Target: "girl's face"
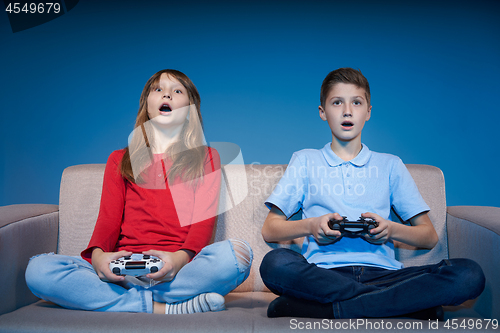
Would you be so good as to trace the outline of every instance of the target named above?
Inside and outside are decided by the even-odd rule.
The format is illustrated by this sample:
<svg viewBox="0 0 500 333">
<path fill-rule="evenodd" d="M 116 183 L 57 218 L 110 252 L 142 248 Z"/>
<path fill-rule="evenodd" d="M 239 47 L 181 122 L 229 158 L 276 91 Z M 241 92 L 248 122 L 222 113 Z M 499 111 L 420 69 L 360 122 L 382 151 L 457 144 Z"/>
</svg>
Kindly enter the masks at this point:
<svg viewBox="0 0 500 333">
<path fill-rule="evenodd" d="M 150 119 L 157 124 L 167 128 L 173 126 L 183 125 L 188 115 L 190 102 L 187 90 L 178 80 L 164 72 L 160 77 L 160 79 L 157 85 L 153 86 L 147 98 L 147 111 Z"/>
</svg>

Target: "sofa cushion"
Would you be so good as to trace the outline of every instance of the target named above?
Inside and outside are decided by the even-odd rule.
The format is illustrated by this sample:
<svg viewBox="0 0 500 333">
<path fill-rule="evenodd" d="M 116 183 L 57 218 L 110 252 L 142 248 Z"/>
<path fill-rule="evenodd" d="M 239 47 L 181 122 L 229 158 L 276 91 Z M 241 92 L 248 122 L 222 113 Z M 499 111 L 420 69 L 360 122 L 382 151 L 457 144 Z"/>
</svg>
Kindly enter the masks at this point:
<svg viewBox="0 0 500 333">
<path fill-rule="evenodd" d="M 30 258 L 34 255 L 41 252 L 52 252 L 56 251 L 58 224 L 58 216 L 57 205 L 45 205 L 23 204 L 1 207 L 0 218 L 0 267 L 0 310 L 0 314 L 12 311 L 22 306 L 35 302 L 37 298 L 30 292 L 25 282 L 24 273 Z"/>
<path fill-rule="evenodd" d="M 266 319 L 267 304 L 276 297 L 269 293 L 232 293 L 226 297 L 226 311 L 211 313 L 202 313 L 186 315 L 167 315 L 140 313 L 101 312 L 69 310 L 44 301 L 40 301 L 7 314 L 0 316 L 0 332 L 38 332 L 42 329 L 46 332 L 60 333 L 75 332 L 106 332 L 135 333 L 143 331 L 154 332 L 251 332 L 254 325 Z M 270 321 L 270 329 L 274 322 Z"/>
<path fill-rule="evenodd" d="M 0 228 L 1 228 L 11 223 L 17 222 L 32 217 L 39 216 L 52 213 L 58 211 L 58 206 L 50 204 L 15 204 L 17 205 L 2 206 L 2 213 L 0 216 Z"/>
<path fill-rule="evenodd" d="M 215 241 L 231 238 L 238 238 L 248 241 L 254 252 L 254 260 L 249 278 L 235 290 L 240 292 L 251 291 L 266 291 L 258 270 L 263 257 L 267 252 L 277 247 L 289 247 L 300 252 L 301 240 L 277 244 L 265 243 L 261 235 L 261 229 L 268 212 L 264 202 L 271 193 L 286 169 L 286 165 L 266 165 L 253 164 L 249 165 L 223 165 L 223 183 L 221 187 L 220 213 L 215 234 Z M 60 206 L 60 229 L 58 253 L 69 255 L 78 255 L 87 245 L 92 233 L 98 213 L 105 164 L 95 165 L 75 165 L 64 170 L 61 183 Z M 407 165 L 409 170 L 425 200 L 431 208 L 430 217 L 440 237 L 439 244 L 432 250 L 417 249 L 400 244 L 396 248 L 397 257 L 407 266 L 420 265 L 437 262 L 448 257 L 446 231 L 446 207 L 444 189 L 444 180 L 441 170 L 432 166 L 418 165 Z M 295 217 L 300 219 L 300 212 Z"/>
<path fill-rule="evenodd" d="M 103 180 L 105 164 L 88 164 L 68 167 L 63 172 L 61 182 L 59 204 L 59 215 L 60 223 L 59 228 L 58 253 L 66 255 L 79 255 L 81 251 L 86 248 L 90 239 L 98 216 Z"/>
<path fill-rule="evenodd" d="M 227 310 L 213 313 L 202 313 L 186 315 L 167 315 L 139 313 L 98 312 L 70 310 L 42 301 L 33 304 L 4 315 L 0 316 L 0 331 L 5 332 L 79 332 L 99 332 L 134 333 L 143 331 L 154 332 L 250 332 L 274 333 L 289 332 L 295 330 L 307 332 L 325 330 L 340 332 L 353 330 L 365 332 L 380 331 L 391 331 L 401 327 L 398 331 L 450 331 L 441 323 L 400 318 L 364 319 L 342 319 L 338 320 L 298 318 L 267 318 L 267 306 L 276 296 L 267 292 L 244 293 L 230 293 L 226 298 L 226 304 Z M 467 317 L 476 317 L 473 313 L 459 312 Z M 452 317 L 456 313 L 451 312 Z"/>
<path fill-rule="evenodd" d="M 408 164 L 407 167 L 424 199 L 430 208 L 429 216 L 439 237 L 439 242 L 432 250 L 420 249 L 400 243 L 396 244 L 396 258 L 406 266 L 416 266 L 437 263 L 443 259 L 448 259 L 448 243 L 446 225 L 446 202 L 444 177 L 442 171 L 437 167 L 426 165 Z M 393 220 L 402 222 L 398 217 L 393 214 Z"/>
</svg>

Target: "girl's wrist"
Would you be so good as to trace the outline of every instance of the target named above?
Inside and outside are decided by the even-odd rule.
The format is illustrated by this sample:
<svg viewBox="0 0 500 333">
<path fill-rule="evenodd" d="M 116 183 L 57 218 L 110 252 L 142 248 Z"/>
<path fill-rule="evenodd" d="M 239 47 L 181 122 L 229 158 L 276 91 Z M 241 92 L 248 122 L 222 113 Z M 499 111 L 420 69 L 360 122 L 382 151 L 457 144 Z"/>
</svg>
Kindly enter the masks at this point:
<svg viewBox="0 0 500 333">
<path fill-rule="evenodd" d="M 174 253 L 178 259 L 181 266 L 182 267 L 188 263 L 189 263 L 192 258 L 193 256 L 194 258 L 194 253 L 191 251 L 182 249 L 178 251 L 177 251 Z"/>
<path fill-rule="evenodd" d="M 91 255 L 92 260 L 94 257 L 95 256 L 97 256 L 105 252 L 100 248 L 98 247 L 94 247 L 92 250 Z"/>
</svg>

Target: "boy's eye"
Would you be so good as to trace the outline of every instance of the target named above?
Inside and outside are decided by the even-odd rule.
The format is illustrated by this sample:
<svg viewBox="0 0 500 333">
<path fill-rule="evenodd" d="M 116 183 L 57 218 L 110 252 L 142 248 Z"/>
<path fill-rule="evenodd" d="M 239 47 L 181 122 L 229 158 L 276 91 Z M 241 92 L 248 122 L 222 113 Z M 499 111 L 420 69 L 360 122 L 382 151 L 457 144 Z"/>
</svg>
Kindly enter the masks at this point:
<svg viewBox="0 0 500 333">
<path fill-rule="evenodd" d="M 352 104 L 357 105 L 361 105 L 362 104 L 361 101 L 356 100 L 352 102 L 354 103 Z"/>
<path fill-rule="evenodd" d="M 337 105 L 337 106 L 342 104 L 343 103 L 339 100 L 337 100 L 333 102 L 333 105 Z"/>
</svg>

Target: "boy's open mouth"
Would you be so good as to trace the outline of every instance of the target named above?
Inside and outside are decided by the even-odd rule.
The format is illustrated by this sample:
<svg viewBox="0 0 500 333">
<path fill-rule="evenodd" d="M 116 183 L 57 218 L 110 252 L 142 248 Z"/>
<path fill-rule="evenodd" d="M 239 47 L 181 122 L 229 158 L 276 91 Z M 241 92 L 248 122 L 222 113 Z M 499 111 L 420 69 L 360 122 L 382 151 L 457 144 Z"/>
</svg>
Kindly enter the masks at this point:
<svg viewBox="0 0 500 333">
<path fill-rule="evenodd" d="M 341 123 L 342 127 L 347 128 L 351 128 L 355 125 L 351 122 L 349 121 L 345 121 Z"/>
<path fill-rule="evenodd" d="M 167 104 L 162 104 L 160 108 L 159 107 L 160 112 L 170 112 L 172 111 L 169 105 Z"/>
</svg>

